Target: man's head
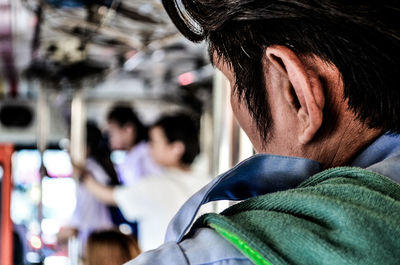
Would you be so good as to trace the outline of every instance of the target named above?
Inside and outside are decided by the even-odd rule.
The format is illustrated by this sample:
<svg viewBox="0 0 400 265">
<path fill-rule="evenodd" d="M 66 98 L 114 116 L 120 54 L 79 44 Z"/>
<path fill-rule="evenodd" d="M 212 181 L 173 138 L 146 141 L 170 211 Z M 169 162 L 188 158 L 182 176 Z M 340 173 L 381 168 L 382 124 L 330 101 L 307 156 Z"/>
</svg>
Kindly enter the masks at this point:
<svg viewBox="0 0 400 265">
<path fill-rule="evenodd" d="M 328 144 L 340 143 L 341 139 L 349 139 L 348 135 L 366 132 L 368 136 L 359 142 L 369 141 L 383 131 L 400 132 L 400 92 L 396 76 L 400 75 L 400 30 L 398 20 L 400 4 L 393 1 L 343 1 L 325 0 L 317 1 L 295 0 L 291 1 L 221 0 L 213 0 L 179 1 L 163 0 L 164 5 L 175 24 L 185 36 L 194 41 L 208 40 L 213 61 L 228 77 L 231 83 L 233 108 L 238 119 L 258 150 L 279 154 L 304 156 L 309 145 L 328 140 Z M 337 140 L 329 142 L 333 137 Z"/>
<path fill-rule="evenodd" d="M 149 134 L 150 136 L 150 152 L 155 161 L 161 165 L 168 167 L 185 167 L 190 166 L 200 151 L 198 126 L 188 114 L 178 113 L 177 114 L 167 115 L 160 118 L 152 127 Z"/>
<path fill-rule="evenodd" d="M 117 105 L 112 108 L 108 114 L 107 118 L 111 149 L 116 150 L 129 150 L 138 143 L 143 140 L 147 140 L 147 129 L 139 119 L 131 106 L 125 105 Z"/>
</svg>

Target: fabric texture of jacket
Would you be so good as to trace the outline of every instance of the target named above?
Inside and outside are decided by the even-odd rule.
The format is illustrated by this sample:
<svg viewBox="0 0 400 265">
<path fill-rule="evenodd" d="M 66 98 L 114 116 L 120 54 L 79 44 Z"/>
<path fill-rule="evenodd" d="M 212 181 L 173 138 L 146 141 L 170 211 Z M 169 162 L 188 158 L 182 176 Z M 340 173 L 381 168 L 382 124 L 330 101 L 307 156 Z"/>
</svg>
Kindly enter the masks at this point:
<svg viewBox="0 0 400 265">
<path fill-rule="evenodd" d="M 278 192 L 256 197 L 230 207 L 221 214 L 207 214 L 198 220 L 197 224 L 214 228 L 218 233 L 239 250 L 255 264 L 259 265 L 304 264 L 398 264 L 400 260 L 400 203 L 400 185 L 381 175 L 360 168 L 340 167 L 324 171 L 308 179 L 297 188 L 288 191 Z"/>
</svg>

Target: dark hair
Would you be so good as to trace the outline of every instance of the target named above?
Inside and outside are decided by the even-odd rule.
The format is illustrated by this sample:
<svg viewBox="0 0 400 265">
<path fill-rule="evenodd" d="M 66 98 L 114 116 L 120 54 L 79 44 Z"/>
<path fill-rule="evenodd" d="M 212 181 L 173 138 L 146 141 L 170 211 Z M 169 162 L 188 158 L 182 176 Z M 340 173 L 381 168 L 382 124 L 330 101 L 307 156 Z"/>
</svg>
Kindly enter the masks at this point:
<svg viewBox="0 0 400 265">
<path fill-rule="evenodd" d="M 114 106 L 108 114 L 107 119 L 109 122 L 113 122 L 117 123 L 120 127 L 129 126 L 133 126 L 136 132 L 136 136 L 134 144 L 136 144 L 144 140 L 147 141 L 148 139 L 148 129 L 140 120 L 132 107 L 127 105 L 128 104 L 120 103 Z"/>
<path fill-rule="evenodd" d="M 88 121 L 86 125 L 86 141 L 89 153 L 89 157 L 95 160 L 103 169 L 109 177 L 109 185 L 118 185 L 119 183 L 118 177 L 110 157 L 111 152 L 106 141 L 105 140 L 99 128 L 92 121 Z"/>
<path fill-rule="evenodd" d="M 92 232 L 88 238 L 86 246 L 85 261 L 85 265 L 121 265 L 125 263 L 134 258 L 140 254 L 140 250 L 136 241 L 132 237 L 115 230 L 106 230 L 100 231 Z"/>
<path fill-rule="evenodd" d="M 178 29 L 189 39 L 196 42 L 208 39 L 211 54 L 215 52 L 219 58 L 223 58 L 235 73 L 236 83 L 234 90 L 245 103 L 256 122 L 259 130 L 267 141 L 268 130 L 272 123 L 269 107 L 265 104 L 266 98 L 262 59 L 266 47 L 273 45 L 284 45 L 300 55 L 316 55 L 328 63 L 334 64 L 340 72 L 344 87 L 344 100 L 348 100 L 348 106 L 362 122 L 366 123 L 371 128 L 378 128 L 400 133 L 400 92 L 398 78 L 400 74 L 400 2 L 384 0 L 380 1 L 358 1 L 326 0 L 313 1 L 305 0 L 270 1 L 252 0 L 180 0 L 162 0 L 163 4 Z"/>
<path fill-rule="evenodd" d="M 181 162 L 186 165 L 190 165 L 193 161 L 200 151 L 199 136 L 199 123 L 194 121 L 192 117 L 186 114 L 182 113 L 175 113 L 177 114 L 166 115 L 160 118 L 152 127 L 160 127 L 163 131 L 167 138 L 169 143 L 176 141 L 181 141 L 185 147 L 185 151 L 181 158 Z"/>
</svg>

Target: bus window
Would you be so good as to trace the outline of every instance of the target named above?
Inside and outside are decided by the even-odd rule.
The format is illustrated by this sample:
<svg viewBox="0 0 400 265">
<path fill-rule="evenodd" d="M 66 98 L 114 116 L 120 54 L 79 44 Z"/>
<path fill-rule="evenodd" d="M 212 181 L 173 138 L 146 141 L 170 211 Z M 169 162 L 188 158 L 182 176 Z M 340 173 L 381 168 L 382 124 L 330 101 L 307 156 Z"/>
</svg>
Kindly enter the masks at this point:
<svg viewBox="0 0 400 265">
<path fill-rule="evenodd" d="M 41 153 L 37 150 L 17 150 L 13 156 L 13 177 L 14 187 L 12 195 L 12 201 L 11 214 L 14 224 L 24 227 L 25 233 L 24 240 L 27 246 L 26 261 L 31 264 L 39 263 L 46 257 L 51 255 L 57 252 L 56 245 L 56 236 L 59 230 L 70 218 L 74 210 L 76 199 L 76 185 L 74 180 L 70 177 L 72 174 L 72 166 L 67 152 L 62 150 L 46 150 L 43 155 L 43 163 L 46 169 L 46 176 L 41 180 L 40 172 L 41 160 Z"/>
</svg>

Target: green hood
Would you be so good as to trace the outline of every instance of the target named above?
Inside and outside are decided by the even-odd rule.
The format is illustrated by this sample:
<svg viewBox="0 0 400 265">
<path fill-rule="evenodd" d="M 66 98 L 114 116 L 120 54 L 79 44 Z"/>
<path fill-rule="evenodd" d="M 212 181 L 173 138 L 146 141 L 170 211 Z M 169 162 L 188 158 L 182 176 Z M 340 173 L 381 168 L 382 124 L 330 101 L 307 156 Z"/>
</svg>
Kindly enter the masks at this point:
<svg viewBox="0 0 400 265">
<path fill-rule="evenodd" d="M 256 264 L 270 265 L 289 264 L 341 264 L 400 264 L 400 186 L 387 178 L 364 169 L 343 167 L 330 169 L 320 173 L 310 178 L 295 189 L 264 195 L 250 199 L 229 208 L 220 214 L 208 214 L 199 219 L 195 226 L 208 226 L 214 229 Z"/>
</svg>

